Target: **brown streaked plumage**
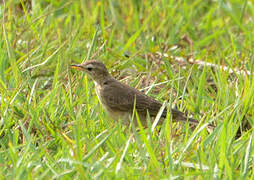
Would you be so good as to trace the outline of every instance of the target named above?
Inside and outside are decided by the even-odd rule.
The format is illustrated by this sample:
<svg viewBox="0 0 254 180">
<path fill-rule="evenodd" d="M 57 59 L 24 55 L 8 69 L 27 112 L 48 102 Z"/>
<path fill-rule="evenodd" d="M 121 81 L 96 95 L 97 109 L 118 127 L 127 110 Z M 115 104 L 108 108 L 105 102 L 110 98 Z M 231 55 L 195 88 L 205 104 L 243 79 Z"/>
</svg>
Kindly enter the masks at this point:
<svg viewBox="0 0 254 180">
<path fill-rule="evenodd" d="M 118 120 L 120 118 L 125 124 L 129 124 L 131 116 L 133 112 L 134 103 L 136 103 L 136 109 L 138 113 L 142 123 L 145 127 L 147 111 L 151 117 L 155 117 L 159 111 L 162 105 L 160 102 L 148 96 L 134 88 L 122 83 L 118 81 L 110 75 L 107 69 L 103 63 L 99 61 L 93 60 L 89 60 L 82 64 L 78 65 L 72 65 L 72 69 L 73 68 L 84 71 L 95 81 L 96 92 L 100 102 L 105 109 L 111 117 Z M 188 121 L 189 123 L 197 125 L 198 121 L 192 118 L 188 118 L 181 112 L 175 109 L 171 109 L 172 117 L 173 121 Z M 165 118 L 167 114 L 167 109 L 164 109 L 161 117 Z"/>
</svg>

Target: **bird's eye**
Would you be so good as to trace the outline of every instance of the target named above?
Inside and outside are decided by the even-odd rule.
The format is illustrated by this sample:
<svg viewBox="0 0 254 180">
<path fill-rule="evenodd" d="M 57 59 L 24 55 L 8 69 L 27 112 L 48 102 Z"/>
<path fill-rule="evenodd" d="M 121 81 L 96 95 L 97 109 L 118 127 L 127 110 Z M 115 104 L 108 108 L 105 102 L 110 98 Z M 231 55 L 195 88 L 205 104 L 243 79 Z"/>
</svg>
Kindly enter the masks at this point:
<svg viewBox="0 0 254 180">
<path fill-rule="evenodd" d="M 88 67 L 87 70 L 90 71 L 93 69 L 90 67 Z"/>
</svg>

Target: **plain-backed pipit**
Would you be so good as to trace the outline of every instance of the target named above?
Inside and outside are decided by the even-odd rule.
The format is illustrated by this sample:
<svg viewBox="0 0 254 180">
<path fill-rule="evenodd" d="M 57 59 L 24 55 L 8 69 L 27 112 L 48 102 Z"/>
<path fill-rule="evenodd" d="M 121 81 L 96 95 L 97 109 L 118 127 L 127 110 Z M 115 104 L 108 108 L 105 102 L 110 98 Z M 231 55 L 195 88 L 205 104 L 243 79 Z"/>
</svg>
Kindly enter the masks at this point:
<svg viewBox="0 0 254 180">
<path fill-rule="evenodd" d="M 84 71 L 94 80 L 96 91 L 98 97 L 100 102 L 107 112 L 112 118 L 117 120 L 121 119 L 124 124 L 129 124 L 132 116 L 134 105 L 135 103 L 136 107 L 135 108 L 143 125 L 146 126 L 146 119 L 148 112 L 151 117 L 155 117 L 159 111 L 162 105 L 160 102 L 148 96 L 134 88 L 120 82 L 111 76 L 108 71 L 106 67 L 102 62 L 94 60 L 89 60 L 82 64 L 76 65 L 72 65 L 72 69 L 73 68 Z M 189 123 L 197 125 L 198 121 L 192 118 L 188 118 L 181 112 L 175 109 L 171 109 L 170 112 L 171 112 L 173 121 L 188 121 Z M 167 114 L 167 109 L 165 108 L 161 116 L 161 117 L 165 118 Z"/>
</svg>

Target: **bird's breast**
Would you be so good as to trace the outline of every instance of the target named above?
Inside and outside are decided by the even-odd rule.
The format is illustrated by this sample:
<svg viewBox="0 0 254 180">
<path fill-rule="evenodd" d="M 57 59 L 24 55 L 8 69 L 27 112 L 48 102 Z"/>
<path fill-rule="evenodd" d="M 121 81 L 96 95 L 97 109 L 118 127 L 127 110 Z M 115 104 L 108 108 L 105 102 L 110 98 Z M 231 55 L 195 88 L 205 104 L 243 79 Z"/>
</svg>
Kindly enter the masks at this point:
<svg viewBox="0 0 254 180">
<path fill-rule="evenodd" d="M 110 110 L 108 106 L 107 106 L 105 101 L 102 95 L 103 91 L 103 87 L 96 83 L 95 84 L 97 97 L 98 97 L 100 103 L 106 111 L 110 112 Z"/>
<path fill-rule="evenodd" d="M 101 93 L 102 91 L 102 87 L 98 84 L 95 82 L 95 85 L 96 93 L 100 103 L 103 105 L 104 105 Z"/>
<path fill-rule="evenodd" d="M 124 123 L 128 124 L 129 123 L 129 119 L 131 116 L 132 115 L 128 112 L 123 112 L 114 110 L 109 107 L 106 103 L 104 99 L 102 94 L 103 90 L 103 87 L 99 85 L 99 84 L 95 82 L 95 85 L 96 93 L 100 103 L 105 110 L 111 118 L 117 120 L 122 119 Z"/>
</svg>

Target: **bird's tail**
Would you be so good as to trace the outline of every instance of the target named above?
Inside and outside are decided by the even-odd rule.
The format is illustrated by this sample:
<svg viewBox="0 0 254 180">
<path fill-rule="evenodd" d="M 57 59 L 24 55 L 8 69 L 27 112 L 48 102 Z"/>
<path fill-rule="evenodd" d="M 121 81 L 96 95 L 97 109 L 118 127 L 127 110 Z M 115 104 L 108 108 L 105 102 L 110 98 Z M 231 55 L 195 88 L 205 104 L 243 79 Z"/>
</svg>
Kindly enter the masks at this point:
<svg viewBox="0 0 254 180">
<path fill-rule="evenodd" d="M 187 122 L 192 125 L 197 126 L 199 123 L 199 121 L 195 119 L 186 117 L 184 113 L 175 109 L 171 109 L 172 115 L 172 117 L 173 121 L 177 122 L 181 121 L 183 122 Z M 165 109 L 162 116 L 165 117 L 166 117 L 167 112 L 166 109 Z M 214 127 L 215 129 L 215 126 L 211 124 L 208 124 L 208 127 L 213 129 Z"/>
</svg>

